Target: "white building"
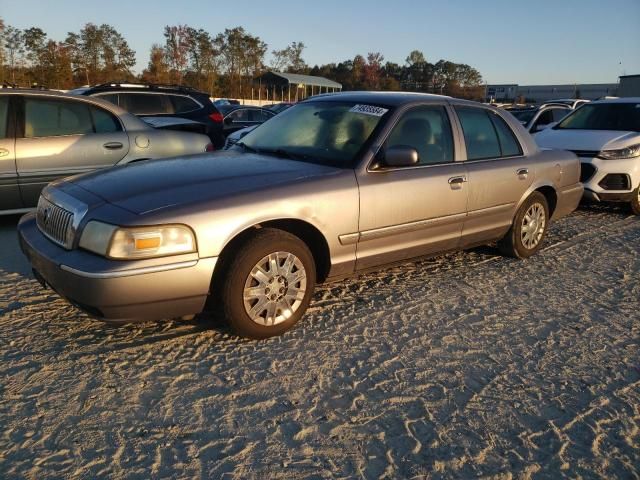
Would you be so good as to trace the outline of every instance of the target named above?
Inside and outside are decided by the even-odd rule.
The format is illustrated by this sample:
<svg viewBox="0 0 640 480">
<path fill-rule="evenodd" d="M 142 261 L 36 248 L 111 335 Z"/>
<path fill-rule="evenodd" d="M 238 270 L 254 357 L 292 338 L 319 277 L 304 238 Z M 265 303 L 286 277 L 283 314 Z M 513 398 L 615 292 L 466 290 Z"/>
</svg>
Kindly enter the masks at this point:
<svg viewBox="0 0 640 480">
<path fill-rule="evenodd" d="M 487 101 L 507 102 L 516 100 L 521 98 L 527 103 L 542 103 L 550 100 L 564 98 L 579 98 L 593 100 L 605 96 L 616 96 L 618 91 L 618 84 L 580 84 L 558 85 L 528 85 L 522 86 L 515 84 L 505 84 L 501 85 L 487 85 L 486 90 L 487 92 L 486 97 Z"/>
</svg>

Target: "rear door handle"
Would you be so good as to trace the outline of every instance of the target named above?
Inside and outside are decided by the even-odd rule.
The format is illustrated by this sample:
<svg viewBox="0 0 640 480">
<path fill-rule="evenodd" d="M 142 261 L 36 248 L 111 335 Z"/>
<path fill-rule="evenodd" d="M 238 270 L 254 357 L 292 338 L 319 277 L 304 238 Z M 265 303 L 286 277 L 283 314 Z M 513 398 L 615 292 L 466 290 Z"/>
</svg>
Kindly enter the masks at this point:
<svg viewBox="0 0 640 480">
<path fill-rule="evenodd" d="M 103 146 L 106 149 L 111 150 L 115 150 L 123 148 L 123 144 L 119 142 L 110 142 L 103 144 Z"/>
<path fill-rule="evenodd" d="M 522 168 L 517 170 L 516 175 L 517 175 L 519 179 L 523 180 L 527 179 L 529 172 L 530 171 L 526 168 Z"/>
<path fill-rule="evenodd" d="M 464 183 L 468 181 L 467 180 L 465 176 L 456 176 L 458 177 L 453 177 L 449 178 L 448 182 L 452 190 L 458 190 L 462 188 Z"/>
<path fill-rule="evenodd" d="M 0 157 L 7 156 L 9 154 L 9 150 L 2 148 L 0 148 Z"/>
</svg>

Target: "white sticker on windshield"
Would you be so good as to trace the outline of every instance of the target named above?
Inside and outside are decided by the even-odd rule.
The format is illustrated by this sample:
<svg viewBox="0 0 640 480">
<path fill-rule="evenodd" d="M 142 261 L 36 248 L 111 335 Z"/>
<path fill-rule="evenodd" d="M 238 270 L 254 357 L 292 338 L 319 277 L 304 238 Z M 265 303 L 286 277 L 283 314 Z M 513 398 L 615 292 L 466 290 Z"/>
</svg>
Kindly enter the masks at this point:
<svg viewBox="0 0 640 480">
<path fill-rule="evenodd" d="M 374 116 L 379 117 L 383 116 L 389 110 L 384 108 L 370 105 L 362 105 L 358 104 L 351 108 L 349 112 L 362 114 Z"/>
</svg>

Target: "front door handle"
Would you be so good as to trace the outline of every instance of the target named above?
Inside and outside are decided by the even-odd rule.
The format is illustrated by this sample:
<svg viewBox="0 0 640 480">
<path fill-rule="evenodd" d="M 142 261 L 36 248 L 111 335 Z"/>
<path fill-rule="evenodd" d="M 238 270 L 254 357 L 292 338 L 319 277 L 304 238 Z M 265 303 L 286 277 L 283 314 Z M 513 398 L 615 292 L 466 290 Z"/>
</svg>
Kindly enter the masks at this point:
<svg viewBox="0 0 640 480">
<path fill-rule="evenodd" d="M 468 181 L 467 180 L 465 176 L 456 176 L 458 177 L 453 177 L 449 178 L 448 182 L 452 190 L 458 190 L 462 188 L 464 183 Z"/>
<path fill-rule="evenodd" d="M 524 180 L 527 179 L 529 172 L 530 171 L 526 168 L 522 168 L 517 170 L 516 174 L 520 180 Z"/>
<path fill-rule="evenodd" d="M 119 142 L 110 142 L 103 144 L 103 146 L 106 149 L 111 150 L 115 150 L 123 148 L 123 144 Z"/>
<path fill-rule="evenodd" d="M 2 148 L 0 148 L 0 157 L 7 156 L 9 154 L 9 150 Z"/>
</svg>

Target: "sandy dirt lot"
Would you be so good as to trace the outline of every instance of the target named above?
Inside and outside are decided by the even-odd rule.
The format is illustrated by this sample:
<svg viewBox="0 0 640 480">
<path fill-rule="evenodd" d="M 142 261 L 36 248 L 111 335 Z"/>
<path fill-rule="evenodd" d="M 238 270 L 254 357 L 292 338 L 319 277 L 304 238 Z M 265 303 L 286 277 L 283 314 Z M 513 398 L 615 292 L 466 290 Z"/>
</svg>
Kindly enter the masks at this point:
<svg viewBox="0 0 640 480">
<path fill-rule="evenodd" d="M 524 262 L 502 258 L 490 247 L 401 266 L 320 288 L 305 321 L 283 337 L 260 342 L 242 341 L 208 322 L 167 322 L 110 328 L 87 317 L 37 284 L 17 249 L 14 218 L 0 220 L 0 478 L 180 478 L 281 479 L 346 478 L 640 478 L 640 220 L 618 209 L 589 207 L 554 224 L 542 253 Z"/>
</svg>

